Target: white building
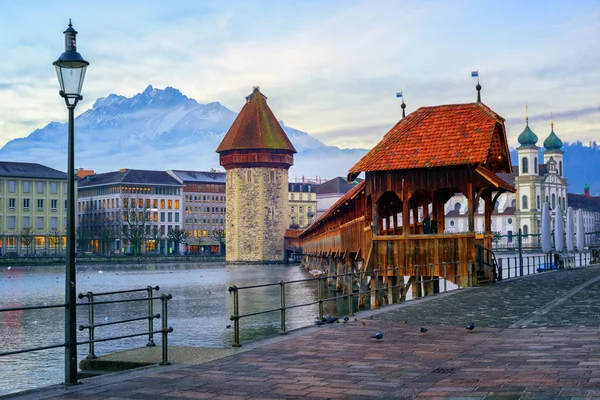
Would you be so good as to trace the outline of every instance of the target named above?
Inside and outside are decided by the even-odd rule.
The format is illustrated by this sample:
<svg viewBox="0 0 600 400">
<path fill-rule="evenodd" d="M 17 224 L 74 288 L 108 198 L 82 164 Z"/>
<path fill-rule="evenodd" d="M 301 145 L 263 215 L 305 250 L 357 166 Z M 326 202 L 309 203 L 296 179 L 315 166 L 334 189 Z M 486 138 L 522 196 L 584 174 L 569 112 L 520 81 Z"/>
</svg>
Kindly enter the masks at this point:
<svg viewBox="0 0 600 400">
<path fill-rule="evenodd" d="M 78 181 L 77 234 L 79 250 L 106 254 L 114 252 L 135 254 L 153 252 L 164 254 L 180 253 L 184 241 L 177 247 L 173 238 L 169 233 L 175 230 L 183 230 L 183 215 L 182 184 L 165 171 L 122 169 L 118 171 L 86 176 Z"/>
</svg>

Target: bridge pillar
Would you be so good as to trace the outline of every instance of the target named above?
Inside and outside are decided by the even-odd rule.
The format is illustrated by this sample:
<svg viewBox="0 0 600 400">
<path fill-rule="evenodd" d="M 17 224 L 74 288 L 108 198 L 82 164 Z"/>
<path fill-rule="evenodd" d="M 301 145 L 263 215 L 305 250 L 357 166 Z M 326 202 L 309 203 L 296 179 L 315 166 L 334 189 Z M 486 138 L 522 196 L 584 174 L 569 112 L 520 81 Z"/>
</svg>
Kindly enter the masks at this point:
<svg viewBox="0 0 600 400">
<path fill-rule="evenodd" d="M 333 260 L 335 267 L 336 270 L 335 289 L 336 292 L 340 292 L 343 290 L 343 286 L 344 276 L 340 276 L 343 274 L 343 260 L 340 259 L 336 257 Z"/>
<path fill-rule="evenodd" d="M 327 286 L 329 287 L 333 286 L 334 282 L 335 268 L 335 264 L 334 260 L 330 257 L 326 256 L 324 260 L 327 266 Z"/>
<path fill-rule="evenodd" d="M 379 276 L 379 273 L 375 273 L 371 280 L 370 284 L 371 292 L 371 309 L 377 309 L 381 307 L 382 303 L 382 294 L 380 289 L 382 286 L 382 281 L 383 277 Z"/>
<path fill-rule="evenodd" d="M 358 308 L 363 310 L 366 306 L 366 302 L 367 282 L 367 276 L 366 272 L 359 272 L 359 287 L 358 304 Z"/>
<path fill-rule="evenodd" d="M 344 274 L 343 278 L 343 282 L 342 293 L 345 295 L 350 294 L 352 287 L 352 276 L 353 268 L 352 264 L 353 264 L 351 259 L 342 259 L 342 273 Z"/>
<path fill-rule="evenodd" d="M 399 301 L 399 292 L 397 282 L 399 281 L 398 277 L 394 276 L 388 276 L 386 277 L 387 289 L 386 295 L 387 299 L 387 304 L 393 304 Z"/>
</svg>

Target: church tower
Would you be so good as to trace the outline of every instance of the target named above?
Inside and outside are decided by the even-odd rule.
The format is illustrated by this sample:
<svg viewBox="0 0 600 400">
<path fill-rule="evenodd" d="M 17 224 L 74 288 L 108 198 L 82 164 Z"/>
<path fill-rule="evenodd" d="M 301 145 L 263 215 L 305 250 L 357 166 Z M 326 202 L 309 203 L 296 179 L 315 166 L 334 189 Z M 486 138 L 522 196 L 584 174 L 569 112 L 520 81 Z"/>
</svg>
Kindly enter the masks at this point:
<svg viewBox="0 0 600 400">
<path fill-rule="evenodd" d="M 524 235 L 523 242 L 528 245 L 536 244 L 529 235 L 539 233 L 541 221 L 541 200 L 542 192 L 538 156 L 539 148 L 537 145 L 538 137 L 530 128 L 528 123 L 529 117 L 526 113 L 526 126 L 523 131 L 518 137 L 518 141 L 520 145 L 517 149 L 518 155 L 518 175 L 515 179 L 515 186 L 517 189 L 517 206 L 515 213 L 517 224 L 515 228 L 517 231 L 519 228 Z"/>
<path fill-rule="evenodd" d="M 547 166 L 547 173 L 550 175 L 545 178 L 545 187 L 546 191 L 545 198 L 549 202 L 551 210 L 555 209 L 557 204 L 560 205 L 563 215 L 568 206 L 567 201 L 567 182 L 564 177 L 563 162 L 563 158 L 564 152 L 561 150 L 563 143 L 554 131 L 554 122 L 551 116 L 551 131 L 548 137 L 544 140 L 543 145 L 545 150 L 543 151 L 544 161 Z"/>
<path fill-rule="evenodd" d="M 220 155 L 220 164 L 226 169 L 226 261 L 233 263 L 264 263 L 285 261 L 284 236 L 290 222 L 288 192 L 288 170 L 293 164 L 295 149 L 267 104 L 267 99 L 256 86 L 250 95 L 246 97 L 246 103 L 216 150 Z"/>
</svg>

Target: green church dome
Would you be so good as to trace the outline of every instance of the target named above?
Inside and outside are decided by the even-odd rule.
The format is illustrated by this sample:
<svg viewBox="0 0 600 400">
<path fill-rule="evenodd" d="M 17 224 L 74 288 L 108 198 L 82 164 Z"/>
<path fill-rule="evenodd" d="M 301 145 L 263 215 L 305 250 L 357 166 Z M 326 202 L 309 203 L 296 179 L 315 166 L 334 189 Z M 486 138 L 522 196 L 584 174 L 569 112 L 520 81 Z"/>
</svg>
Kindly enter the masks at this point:
<svg viewBox="0 0 600 400">
<path fill-rule="evenodd" d="M 532 145 L 535 146 L 538 140 L 538 138 L 536 134 L 530 129 L 528 125 L 528 121 L 527 120 L 526 125 L 526 126 L 522 133 L 518 136 L 518 141 L 521 145 L 526 146 Z"/>
<path fill-rule="evenodd" d="M 544 140 L 543 145 L 546 150 L 554 151 L 559 150 L 560 150 L 563 144 L 563 143 L 558 137 L 555 133 L 552 126 L 552 129 L 550 135 Z"/>
</svg>

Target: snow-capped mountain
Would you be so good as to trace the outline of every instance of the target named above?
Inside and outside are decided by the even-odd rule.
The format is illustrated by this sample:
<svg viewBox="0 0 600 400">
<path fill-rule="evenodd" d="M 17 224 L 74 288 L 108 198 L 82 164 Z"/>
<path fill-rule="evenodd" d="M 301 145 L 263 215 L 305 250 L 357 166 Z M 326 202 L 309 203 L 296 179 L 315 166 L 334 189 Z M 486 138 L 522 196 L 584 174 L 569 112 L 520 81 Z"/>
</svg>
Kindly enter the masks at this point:
<svg viewBox="0 0 600 400">
<path fill-rule="evenodd" d="M 102 172 L 126 168 L 162 170 L 175 169 L 206 170 L 219 167 L 218 155 L 215 150 L 234 120 L 237 114 L 218 102 L 200 104 L 174 88 L 156 89 L 150 85 L 142 92 L 130 98 L 114 94 L 98 99 L 93 106 L 75 119 L 75 166 Z M 287 126 L 279 122 L 299 153 L 295 155 L 295 164 L 290 171 L 290 177 L 345 176 L 348 169 L 367 152 L 362 149 L 342 149 L 324 144 L 306 133 Z M 43 128 L 35 130 L 28 137 L 11 140 L 0 151 L 0 159 L 9 161 L 37 162 L 61 170 L 66 170 L 67 124 L 52 122 Z"/>
</svg>

